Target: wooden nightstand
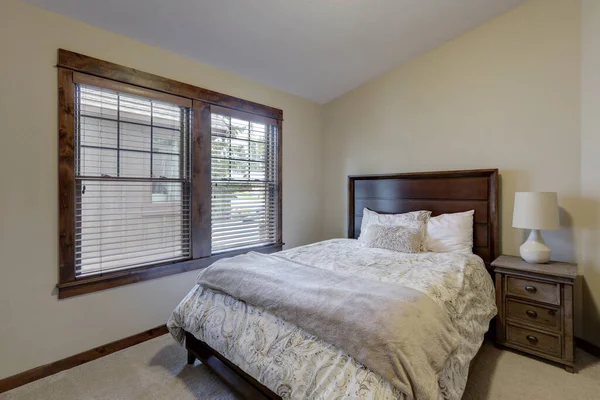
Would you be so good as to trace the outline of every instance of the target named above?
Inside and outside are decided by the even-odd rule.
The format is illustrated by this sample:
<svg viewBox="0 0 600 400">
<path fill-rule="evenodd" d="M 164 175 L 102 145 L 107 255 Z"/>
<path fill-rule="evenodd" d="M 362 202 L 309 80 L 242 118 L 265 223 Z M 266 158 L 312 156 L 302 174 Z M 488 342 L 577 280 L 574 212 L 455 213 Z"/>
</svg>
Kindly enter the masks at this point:
<svg viewBox="0 0 600 400">
<path fill-rule="evenodd" d="M 551 262 L 547 264 L 529 264 L 519 257 L 501 256 L 492 262 L 495 275 L 496 300 L 498 311 L 496 326 L 496 343 L 544 358 L 564 365 L 566 371 L 574 373 L 573 306 L 573 286 L 577 273 L 577 265 L 559 262 Z"/>
</svg>

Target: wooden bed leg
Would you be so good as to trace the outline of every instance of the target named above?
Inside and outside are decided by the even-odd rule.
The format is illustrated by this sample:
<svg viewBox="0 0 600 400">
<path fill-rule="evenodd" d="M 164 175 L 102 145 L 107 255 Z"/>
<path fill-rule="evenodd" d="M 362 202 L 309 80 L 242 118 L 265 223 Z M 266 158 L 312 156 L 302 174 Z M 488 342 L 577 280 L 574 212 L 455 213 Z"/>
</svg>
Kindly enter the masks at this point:
<svg viewBox="0 0 600 400">
<path fill-rule="evenodd" d="M 193 365 L 195 363 L 196 357 L 197 356 L 194 356 L 192 352 L 188 350 L 187 355 L 187 364 L 189 365 Z"/>
<path fill-rule="evenodd" d="M 193 335 L 186 331 L 185 334 L 185 343 L 188 354 L 188 363 L 192 362 L 197 359 L 236 392 L 242 399 L 261 400 L 282 400 L 282 397 L 273 392 L 268 388 L 246 373 L 210 347 L 205 343 L 195 338 Z M 190 350 L 193 349 L 193 354 Z"/>
</svg>

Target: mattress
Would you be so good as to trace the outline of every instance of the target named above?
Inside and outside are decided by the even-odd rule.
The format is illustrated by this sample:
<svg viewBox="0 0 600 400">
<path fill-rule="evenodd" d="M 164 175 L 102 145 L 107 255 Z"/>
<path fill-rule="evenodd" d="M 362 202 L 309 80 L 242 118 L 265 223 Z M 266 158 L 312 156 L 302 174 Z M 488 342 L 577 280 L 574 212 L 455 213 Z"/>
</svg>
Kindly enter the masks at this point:
<svg viewBox="0 0 600 400">
<path fill-rule="evenodd" d="M 382 378 L 347 355 L 344 351 L 328 344 L 313 335 L 261 309 L 228 296 L 196 285 L 174 310 L 167 325 L 174 338 L 183 345 L 185 330 L 210 346 L 257 380 L 285 399 L 324 399 L 341 398 L 364 399 L 411 399 L 408 394 L 402 393 Z M 358 279 L 372 279 L 409 287 L 423 292 L 445 311 L 461 337 L 459 348 L 448 360 L 438 379 L 439 399 L 460 399 L 466 384 L 470 362 L 480 347 L 491 319 L 496 313 L 494 287 L 482 260 L 478 256 L 449 253 L 425 253 L 411 254 L 363 247 L 354 239 L 334 239 L 280 252 L 278 256 L 313 266 L 352 274 Z"/>
</svg>

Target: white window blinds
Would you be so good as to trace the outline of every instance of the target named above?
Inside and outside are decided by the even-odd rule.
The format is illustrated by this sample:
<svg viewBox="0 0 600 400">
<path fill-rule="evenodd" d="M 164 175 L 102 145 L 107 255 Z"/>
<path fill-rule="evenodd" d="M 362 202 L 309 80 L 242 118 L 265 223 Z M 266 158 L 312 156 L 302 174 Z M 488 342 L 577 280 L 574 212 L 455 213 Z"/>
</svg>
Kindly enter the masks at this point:
<svg viewBox="0 0 600 400">
<path fill-rule="evenodd" d="M 180 105 L 108 89 L 77 83 L 75 89 L 76 123 L 76 182 L 75 249 L 76 277 L 190 258 L 190 186 L 189 177 L 190 109 Z"/>
<path fill-rule="evenodd" d="M 277 201 L 278 193 L 277 180 L 277 126 L 275 121 L 257 118 L 251 115 L 224 109 L 213 106 L 211 122 L 211 141 L 212 217 L 212 253 L 228 250 L 275 243 L 277 239 Z"/>
</svg>

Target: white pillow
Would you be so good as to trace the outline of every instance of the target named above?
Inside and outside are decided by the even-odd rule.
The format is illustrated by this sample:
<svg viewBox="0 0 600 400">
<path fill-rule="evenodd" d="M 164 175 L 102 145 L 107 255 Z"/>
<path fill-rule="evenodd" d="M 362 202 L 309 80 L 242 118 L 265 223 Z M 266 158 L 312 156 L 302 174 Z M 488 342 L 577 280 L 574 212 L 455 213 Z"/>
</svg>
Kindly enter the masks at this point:
<svg viewBox="0 0 600 400">
<path fill-rule="evenodd" d="M 421 240 L 422 244 L 421 251 L 426 251 L 425 243 L 426 231 L 426 224 L 432 212 L 428 211 L 417 211 L 399 214 L 380 214 L 365 208 L 363 210 L 363 217 L 361 225 L 361 233 L 358 239 L 363 245 L 365 241 L 365 234 L 370 225 L 376 225 L 399 226 L 407 228 L 418 229 L 421 231 Z"/>
<path fill-rule="evenodd" d="M 434 217 L 429 218 L 427 225 L 427 236 L 425 242 L 426 251 L 437 252 L 452 252 L 464 254 L 472 254 L 473 242 L 473 220 L 474 210 L 469 211 L 449 214 L 444 214 Z"/>
</svg>

